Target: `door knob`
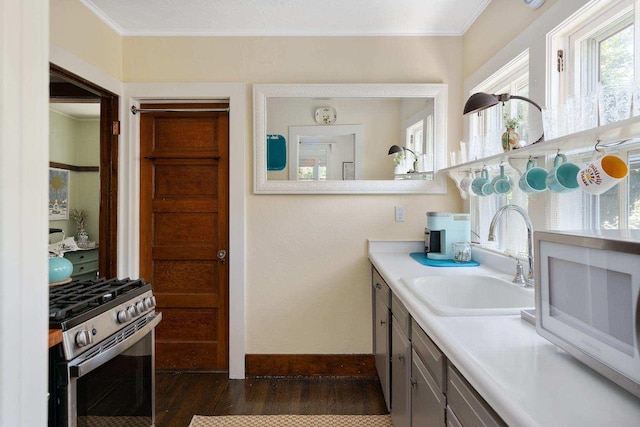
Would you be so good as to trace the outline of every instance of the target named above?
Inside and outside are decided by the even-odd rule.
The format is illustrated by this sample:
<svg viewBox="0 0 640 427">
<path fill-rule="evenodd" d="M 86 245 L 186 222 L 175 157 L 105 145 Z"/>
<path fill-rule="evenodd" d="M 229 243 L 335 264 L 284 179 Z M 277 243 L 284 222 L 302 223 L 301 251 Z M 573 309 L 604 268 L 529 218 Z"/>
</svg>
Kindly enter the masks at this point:
<svg viewBox="0 0 640 427">
<path fill-rule="evenodd" d="M 219 250 L 217 253 L 217 257 L 222 264 L 225 264 L 226 260 L 226 256 L 227 254 L 226 250 Z"/>
</svg>

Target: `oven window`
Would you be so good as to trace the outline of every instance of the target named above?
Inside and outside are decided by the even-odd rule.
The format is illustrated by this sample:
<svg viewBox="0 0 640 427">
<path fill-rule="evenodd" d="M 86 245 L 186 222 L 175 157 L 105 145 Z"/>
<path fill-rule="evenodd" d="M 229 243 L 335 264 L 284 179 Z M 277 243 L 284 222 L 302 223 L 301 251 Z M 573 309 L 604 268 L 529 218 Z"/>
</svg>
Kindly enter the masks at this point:
<svg viewBox="0 0 640 427">
<path fill-rule="evenodd" d="M 550 313 L 552 317 L 592 337 L 633 357 L 633 315 L 632 278 L 630 274 L 557 258 L 549 257 L 549 294 Z"/>
<path fill-rule="evenodd" d="M 77 380 L 77 427 L 117 426 L 138 427 L 150 427 L 153 422 L 153 390 L 151 338 L 151 334 L 147 334 L 144 338 L 127 350 L 93 371 Z"/>
</svg>

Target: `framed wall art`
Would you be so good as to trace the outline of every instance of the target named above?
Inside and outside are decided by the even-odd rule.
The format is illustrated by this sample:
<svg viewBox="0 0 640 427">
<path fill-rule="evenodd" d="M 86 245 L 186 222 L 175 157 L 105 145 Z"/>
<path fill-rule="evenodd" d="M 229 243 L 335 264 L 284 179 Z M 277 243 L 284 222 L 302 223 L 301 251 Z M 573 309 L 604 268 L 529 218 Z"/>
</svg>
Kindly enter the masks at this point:
<svg viewBox="0 0 640 427">
<path fill-rule="evenodd" d="M 63 220 L 69 218 L 69 189 L 70 171 L 65 169 L 49 168 L 49 200 L 48 204 L 49 214 L 49 220 Z"/>
</svg>

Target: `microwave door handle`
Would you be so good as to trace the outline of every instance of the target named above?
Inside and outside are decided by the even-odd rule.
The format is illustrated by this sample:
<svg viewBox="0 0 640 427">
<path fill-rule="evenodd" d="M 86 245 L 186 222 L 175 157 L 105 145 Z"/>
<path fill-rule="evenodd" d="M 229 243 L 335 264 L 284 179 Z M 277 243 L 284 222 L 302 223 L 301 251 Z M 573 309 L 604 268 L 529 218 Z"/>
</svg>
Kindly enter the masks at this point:
<svg viewBox="0 0 640 427">
<path fill-rule="evenodd" d="M 162 318 L 162 313 L 157 313 L 148 323 L 138 330 L 132 335 L 103 352 L 97 354 L 74 365 L 69 365 L 69 370 L 71 378 L 79 378 L 89 373 L 117 356 L 138 342 L 143 337 L 153 330 L 155 328 Z"/>
<path fill-rule="evenodd" d="M 637 346 L 636 351 L 637 355 L 640 355 L 640 292 L 638 292 L 638 296 L 636 302 L 636 311 L 635 322 L 634 327 L 636 328 L 635 332 L 636 338 L 636 344 Z"/>
</svg>

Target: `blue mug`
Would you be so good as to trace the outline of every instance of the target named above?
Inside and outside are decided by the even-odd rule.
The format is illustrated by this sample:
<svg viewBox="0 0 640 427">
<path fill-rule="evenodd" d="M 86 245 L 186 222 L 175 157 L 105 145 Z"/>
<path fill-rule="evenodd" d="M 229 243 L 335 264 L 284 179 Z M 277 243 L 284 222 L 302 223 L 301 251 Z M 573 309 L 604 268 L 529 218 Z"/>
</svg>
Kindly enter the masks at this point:
<svg viewBox="0 0 640 427">
<path fill-rule="evenodd" d="M 500 164 L 500 174 L 492 179 L 491 184 L 492 182 L 493 190 L 496 194 L 505 194 L 509 193 L 512 189 L 512 180 L 510 176 L 505 175 L 504 170 L 504 165 Z"/>
<path fill-rule="evenodd" d="M 519 180 L 519 187 L 524 193 L 531 194 L 541 192 L 547 189 L 546 183 L 547 171 L 543 168 L 536 166 L 536 162 L 531 158 L 527 163 L 527 169 L 522 175 Z"/>
<path fill-rule="evenodd" d="M 579 185 L 577 180 L 577 176 L 580 170 L 579 166 L 573 163 L 567 162 L 567 157 L 563 154 L 558 154 L 554 160 L 554 167 L 548 173 L 546 179 L 546 184 L 549 190 L 555 193 L 563 193 L 572 191 L 578 189 Z"/>
<path fill-rule="evenodd" d="M 481 196 L 487 196 L 493 193 L 493 188 L 488 176 L 488 172 L 486 168 L 483 169 L 480 176 L 474 179 L 471 185 L 472 190 L 476 195 Z"/>
</svg>

